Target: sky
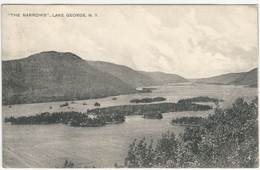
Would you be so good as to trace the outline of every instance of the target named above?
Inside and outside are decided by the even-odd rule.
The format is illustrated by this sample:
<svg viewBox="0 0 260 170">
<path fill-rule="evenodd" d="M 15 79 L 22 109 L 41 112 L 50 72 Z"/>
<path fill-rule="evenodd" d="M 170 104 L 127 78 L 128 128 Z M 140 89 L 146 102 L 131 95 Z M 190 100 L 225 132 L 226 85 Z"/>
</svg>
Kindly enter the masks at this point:
<svg viewBox="0 0 260 170">
<path fill-rule="evenodd" d="M 25 58 L 33 54 L 46 51 L 71 52 L 86 60 L 105 61 L 123 65 L 130 67 L 135 70 L 148 71 L 158 71 L 180 75 L 186 78 L 200 78 L 214 76 L 227 73 L 248 71 L 258 66 L 258 39 L 257 6 L 253 5 L 62 5 L 4 5 L 2 8 L 2 60 L 9 60 Z M 97 14 L 97 17 L 66 17 L 66 14 L 76 14 L 74 13 Z M 23 17 L 23 14 L 34 14 L 49 13 L 48 17 Z M 20 14 L 20 17 L 14 17 L 10 15 L 11 13 Z M 56 14 L 64 14 L 64 17 L 52 17 Z"/>
</svg>

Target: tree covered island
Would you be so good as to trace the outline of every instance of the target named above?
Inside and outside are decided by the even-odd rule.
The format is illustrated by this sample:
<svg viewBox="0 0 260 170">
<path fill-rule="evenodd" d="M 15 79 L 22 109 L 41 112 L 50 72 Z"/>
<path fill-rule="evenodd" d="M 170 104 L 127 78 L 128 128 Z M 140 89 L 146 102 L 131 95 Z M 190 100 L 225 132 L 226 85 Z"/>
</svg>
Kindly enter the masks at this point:
<svg viewBox="0 0 260 170">
<path fill-rule="evenodd" d="M 9 122 L 14 125 L 32 125 L 47 124 L 62 123 L 70 126 L 79 127 L 96 127 L 103 126 L 107 124 L 117 123 L 121 123 L 125 121 L 125 116 L 123 115 L 117 114 L 97 115 L 96 117 L 92 118 L 85 114 L 83 114 L 79 112 L 58 112 L 54 113 L 44 112 L 45 113 L 38 114 L 34 116 L 27 116 L 29 117 L 24 116 L 15 118 L 16 117 L 5 118 L 5 122 Z"/>
<path fill-rule="evenodd" d="M 211 98 L 207 96 L 201 96 L 197 97 L 184 99 L 179 100 L 178 103 L 190 103 L 194 102 L 192 103 L 201 102 L 212 102 L 218 104 L 219 102 L 223 102 L 224 100 L 221 99 Z"/>
<path fill-rule="evenodd" d="M 151 90 L 156 90 L 158 88 L 142 88 L 141 90 L 137 90 L 137 92 L 142 93 L 151 93 L 153 91 Z"/>
<path fill-rule="evenodd" d="M 211 110 L 213 106 L 190 103 L 158 103 L 156 104 L 148 104 L 132 105 L 128 105 L 116 106 L 101 108 L 97 108 L 89 110 L 88 108 L 87 112 L 88 114 L 97 115 L 103 115 L 116 113 L 128 116 L 129 115 L 142 115 L 154 113 L 165 113 L 172 112 L 191 111 L 202 111 Z"/>
<path fill-rule="evenodd" d="M 163 117 L 164 116 L 160 113 L 150 112 L 152 113 L 144 114 L 143 118 L 144 117 L 146 119 L 162 119 Z"/>
<path fill-rule="evenodd" d="M 149 98 L 135 99 L 130 100 L 131 103 L 149 103 L 161 101 L 165 101 L 166 99 L 167 98 L 160 97 L 156 97 L 154 98 Z"/>
</svg>

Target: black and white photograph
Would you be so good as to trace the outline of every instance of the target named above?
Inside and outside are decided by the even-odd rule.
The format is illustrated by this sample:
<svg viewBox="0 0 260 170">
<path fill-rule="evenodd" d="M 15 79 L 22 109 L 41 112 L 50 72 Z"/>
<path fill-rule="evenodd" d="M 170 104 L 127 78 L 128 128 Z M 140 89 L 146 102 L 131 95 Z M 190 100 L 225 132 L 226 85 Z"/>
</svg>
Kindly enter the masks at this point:
<svg viewBox="0 0 260 170">
<path fill-rule="evenodd" d="M 258 28 L 258 4 L 252 4 L 80 4 L 1 4 L 1 24 L 2 110 L 2 168 L 259 168 L 258 94 L 258 65 L 259 61 Z"/>
</svg>

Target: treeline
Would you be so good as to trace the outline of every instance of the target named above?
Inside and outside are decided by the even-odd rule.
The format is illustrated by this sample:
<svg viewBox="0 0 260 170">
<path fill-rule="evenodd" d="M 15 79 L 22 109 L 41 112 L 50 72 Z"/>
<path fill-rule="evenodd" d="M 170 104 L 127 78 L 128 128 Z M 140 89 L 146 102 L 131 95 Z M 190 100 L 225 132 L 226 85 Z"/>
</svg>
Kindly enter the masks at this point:
<svg viewBox="0 0 260 170">
<path fill-rule="evenodd" d="M 192 116 L 193 117 L 184 117 L 176 118 L 171 121 L 171 124 L 178 125 L 201 125 L 205 122 L 205 118 Z"/>
<path fill-rule="evenodd" d="M 89 110 L 88 108 L 87 112 L 88 114 L 101 115 L 111 114 L 115 113 L 123 115 L 143 115 L 149 113 L 163 113 L 172 112 L 191 111 L 197 111 L 208 110 L 212 109 L 212 107 L 208 105 L 204 105 L 191 103 L 159 103 L 157 104 L 151 104 L 135 105 L 131 105 L 115 106 L 103 108 L 97 108 Z"/>
<path fill-rule="evenodd" d="M 153 113 L 155 112 L 152 113 L 144 114 L 143 118 L 144 117 L 146 119 L 162 119 L 163 117 L 164 116 L 160 113 Z"/>
<path fill-rule="evenodd" d="M 16 117 L 5 118 L 5 122 L 11 122 L 11 124 L 18 125 L 32 125 L 47 124 L 62 123 L 70 126 L 89 127 L 94 127 L 103 126 L 106 124 L 117 123 L 121 123 L 125 121 L 125 116 L 123 115 L 117 114 L 103 115 L 99 115 L 93 118 L 91 118 L 87 115 L 79 112 L 62 112 L 54 113 L 50 114 L 49 112 L 45 112 L 45 113 L 38 114 L 34 116 L 27 116 L 29 117 L 24 116 L 15 118 Z"/>
<path fill-rule="evenodd" d="M 149 98 L 135 99 L 129 101 L 132 103 L 148 103 L 160 101 L 164 101 L 167 99 L 162 97 L 157 97 L 155 98 Z"/>
<path fill-rule="evenodd" d="M 216 103 L 223 102 L 223 100 L 221 99 L 211 98 L 207 96 L 201 96 L 197 97 L 184 99 L 179 100 L 178 103 L 185 103 L 200 102 L 212 102 Z"/>
<path fill-rule="evenodd" d="M 243 98 L 238 98 L 230 108 L 225 109 L 215 108 L 215 114 L 208 116 L 203 124 L 199 126 L 187 126 L 182 134 L 180 134 L 177 138 L 174 133 L 170 133 L 162 134 L 162 137 L 154 147 L 153 142 L 147 143 L 144 138 L 138 142 L 135 140 L 129 147 L 128 155 L 125 159 L 125 167 L 138 168 L 189 168 L 256 168 L 259 166 L 258 147 L 258 100 L 257 98 L 250 103 L 247 103 Z"/>
<path fill-rule="evenodd" d="M 142 88 L 142 90 L 157 90 L 157 88 Z"/>
<path fill-rule="evenodd" d="M 92 166 L 86 165 L 82 166 L 81 164 L 81 166 L 77 165 L 73 162 L 71 161 L 65 160 L 64 165 L 60 167 L 56 167 L 59 168 L 98 168 L 93 165 Z"/>
</svg>

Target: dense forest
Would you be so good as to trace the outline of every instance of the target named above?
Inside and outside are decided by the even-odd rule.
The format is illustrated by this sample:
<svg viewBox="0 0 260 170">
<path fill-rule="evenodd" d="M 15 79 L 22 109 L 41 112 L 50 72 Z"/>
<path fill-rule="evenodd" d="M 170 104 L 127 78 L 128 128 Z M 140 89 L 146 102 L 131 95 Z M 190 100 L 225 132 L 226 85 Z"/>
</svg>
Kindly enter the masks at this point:
<svg viewBox="0 0 260 170">
<path fill-rule="evenodd" d="M 215 114 L 211 115 L 204 119 L 203 123 L 199 123 L 198 126 L 186 126 L 184 132 L 176 137 L 174 133 L 170 133 L 162 134 L 162 138 L 158 140 L 157 144 L 154 146 L 152 141 L 147 143 L 144 137 L 141 141 L 134 140 L 133 142 L 129 147 L 128 155 L 125 159 L 125 163 L 124 167 L 135 168 L 148 168 L 152 167 L 157 168 L 208 168 L 254 168 L 258 167 L 258 98 L 254 99 L 251 103 L 246 102 L 243 98 L 238 98 L 231 107 L 224 109 L 217 107 L 215 110 Z"/>
<path fill-rule="evenodd" d="M 99 115 L 91 119 L 88 115 L 77 112 L 59 112 L 50 114 L 49 112 L 45 112 L 45 113 L 38 114 L 34 116 L 29 116 L 27 117 L 25 116 L 14 118 L 15 117 L 5 118 L 5 122 L 11 122 L 11 124 L 18 125 L 23 125 L 27 124 L 27 125 L 48 124 L 59 123 L 63 123 L 70 126 L 90 127 L 94 127 L 103 126 L 106 124 L 117 123 L 121 123 L 125 121 L 125 117 L 126 116 L 117 114 L 103 115 Z"/>
<path fill-rule="evenodd" d="M 162 119 L 163 117 L 164 116 L 160 113 L 156 113 L 152 112 L 154 113 L 144 114 L 143 118 L 144 117 L 146 119 Z"/>
<path fill-rule="evenodd" d="M 212 109 L 212 107 L 208 105 L 204 105 L 191 103 L 160 103 L 156 104 L 151 104 L 135 105 L 131 105 L 115 106 L 103 108 L 98 108 L 89 110 L 88 108 L 87 113 L 89 114 L 100 115 L 111 114 L 115 113 L 125 115 L 143 115 L 149 113 L 164 113 L 171 112 L 190 111 L 208 110 Z"/>
<path fill-rule="evenodd" d="M 193 103 L 200 102 L 213 102 L 217 104 L 220 102 L 224 102 L 223 101 L 222 99 L 211 98 L 207 96 L 201 96 L 197 97 L 184 99 L 179 100 L 178 103 L 190 103 L 195 102 Z"/>
<path fill-rule="evenodd" d="M 165 101 L 167 99 L 163 97 L 156 97 L 154 98 L 149 98 L 135 99 L 130 100 L 131 103 L 148 103 L 161 101 Z"/>
<path fill-rule="evenodd" d="M 184 117 L 176 118 L 171 121 L 171 124 L 178 125 L 199 125 L 203 124 L 206 119 L 205 118 L 192 116 L 193 117 Z"/>
</svg>

